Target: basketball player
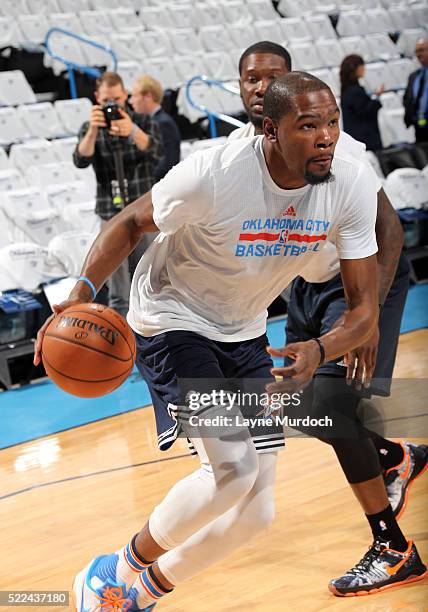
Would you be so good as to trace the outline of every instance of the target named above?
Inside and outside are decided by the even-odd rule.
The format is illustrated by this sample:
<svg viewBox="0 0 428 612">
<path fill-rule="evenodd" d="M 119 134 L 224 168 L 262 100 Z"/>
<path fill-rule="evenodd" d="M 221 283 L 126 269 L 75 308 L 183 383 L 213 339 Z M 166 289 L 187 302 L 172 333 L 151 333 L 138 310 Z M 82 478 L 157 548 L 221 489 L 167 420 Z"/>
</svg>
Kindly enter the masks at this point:
<svg viewBox="0 0 428 612">
<path fill-rule="evenodd" d="M 340 365 L 341 358 L 327 362 L 317 369 L 314 385 L 314 411 L 325 414 L 327 407 L 317 396 L 346 397 L 346 411 L 355 413 L 361 398 L 359 391 L 363 382 L 366 389 L 370 384 L 370 377 L 364 378 L 366 363 L 376 363 L 371 393 L 386 396 L 390 395 L 390 386 L 398 342 L 401 320 L 409 284 L 409 267 L 402 252 L 403 236 L 400 222 L 378 180 L 376 235 L 378 244 L 379 302 L 380 307 L 379 330 L 367 343 L 346 356 L 348 367 Z M 374 549 L 380 553 L 386 541 L 393 548 L 402 552 L 408 550 L 408 544 L 396 521 L 405 509 L 409 486 L 428 467 L 428 447 L 405 442 L 395 443 L 367 430 L 364 439 L 334 439 L 330 441 L 337 455 L 346 477 L 364 510 L 374 537 Z M 335 326 L 347 307 L 339 268 L 339 259 L 334 245 L 330 242 L 315 261 L 305 268 L 303 275 L 295 279 L 288 308 L 287 329 L 287 342 L 296 342 L 318 336 Z M 261 134 L 263 118 L 263 99 L 266 89 L 271 81 L 291 71 L 291 57 L 284 47 L 268 41 L 261 41 L 244 50 L 239 63 L 241 97 L 250 121 L 246 126 L 233 131 L 229 138 L 233 139 Z M 337 595 L 348 595 L 379 588 L 379 581 L 370 579 L 370 567 L 358 564 L 340 579 L 331 582 L 330 589 Z M 341 132 L 336 151 L 343 149 L 358 158 L 363 158 L 365 146 Z M 354 376 L 357 382 L 355 390 L 344 387 Z"/>
<path fill-rule="evenodd" d="M 342 325 L 316 339 L 289 345 L 284 352 L 294 359 L 293 367 L 282 370 L 298 387 L 311 378 L 319 364 L 348 352 L 372 336 L 378 319 L 375 224 L 376 183 L 364 164 L 342 153 L 332 159 L 339 134 L 337 104 L 328 86 L 314 76 L 295 72 L 271 84 L 265 95 L 264 135 L 197 152 L 176 167 L 147 194 L 123 210 L 104 227 L 89 252 L 81 277 L 66 302 L 55 308 L 56 312 L 76 303 L 90 301 L 107 276 L 127 257 L 146 230 L 161 232 L 139 263 L 133 280 L 128 321 L 136 333 L 139 369 L 149 386 L 155 409 L 160 448 L 170 447 L 183 424 L 175 419 L 181 405 L 179 379 L 215 379 L 221 383 L 228 378 L 272 380 L 272 362 L 266 351 L 266 307 L 305 266 L 318 257 L 328 237 L 335 237 L 348 304 Z M 201 468 L 176 484 L 154 510 L 145 526 L 117 553 L 97 557 L 75 578 L 74 591 L 79 612 L 108 608 L 127 610 L 151 606 L 181 583 L 235 550 L 272 521 L 274 510 L 273 493 L 277 450 L 284 443 L 280 430 L 263 437 L 239 423 L 228 434 L 191 438 L 201 462 Z M 411 557 L 397 553 L 401 559 L 386 557 L 384 561 L 403 581 L 410 572 L 419 576 L 426 571 L 413 544 Z M 291 236 L 278 229 L 292 201 L 300 227 Z M 205 418 L 216 413 L 217 407 L 213 400 L 199 412 Z M 45 326 L 38 335 L 35 362 L 39 362 Z"/>
</svg>

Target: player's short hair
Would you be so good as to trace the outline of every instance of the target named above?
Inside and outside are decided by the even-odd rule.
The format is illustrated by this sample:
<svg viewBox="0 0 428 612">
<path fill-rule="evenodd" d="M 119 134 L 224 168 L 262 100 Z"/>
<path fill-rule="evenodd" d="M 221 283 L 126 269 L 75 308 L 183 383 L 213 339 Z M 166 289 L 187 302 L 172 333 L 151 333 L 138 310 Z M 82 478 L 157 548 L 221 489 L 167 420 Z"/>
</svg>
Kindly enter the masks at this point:
<svg viewBox="0 0 428 612">
<path fill-rule="evenodd" d="M 288 51 L 282 46 L 276 43 L 269 41 L 260 41 L 248 47 L 242 54 L 239 61 L 239 73 L 241 76 L 243 62 L 247 56 L 258 53 L 259 54 L 267 53 L 278 56 L 283 58 L 289 71 L 293 70 L 292 69 L 292 62 L 291 57 Z"/>
<path fill-rule="evenodd" d="M 160 83 L 155 79 L 149 75 L 145 74 L 136 79 L 136 84 L 141 94 L 145 94 L 150 93 L 155 103 L 160 104 L 162 101 L 164 93 L 163 89 Z"/>
<path fill-rule="evenodd" d="M 298 95 L 323 90 L 328 90 L 334 98 L 329 86 L 322 80 L 310 74 L 303 72 L 295 71 L 278 78 L 270 83 L 265 93 L 263 107 L 264 113 L 264 117 L 268 117 L 277 123 L 289 112 L 295 107 L 295 99 Z"/>
<path fill-rule="evenodd" d="M 125 89 L 123 81 L 120 75 L 114 72 L 110 71 L 106 71 L 96 80 L 96 90 L 98 91 L 100 87 L 104 84 L 110 87 L 114 86 L 119 85 L 124 89 Z"/>
</svg>

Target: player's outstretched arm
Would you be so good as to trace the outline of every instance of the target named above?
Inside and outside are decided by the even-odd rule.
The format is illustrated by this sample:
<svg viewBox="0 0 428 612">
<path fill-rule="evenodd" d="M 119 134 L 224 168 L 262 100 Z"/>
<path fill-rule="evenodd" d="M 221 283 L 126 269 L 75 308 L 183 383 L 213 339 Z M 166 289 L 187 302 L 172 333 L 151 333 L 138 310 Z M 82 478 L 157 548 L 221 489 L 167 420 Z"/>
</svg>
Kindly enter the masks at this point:
<svg viewBox="0 0 428 612">
<path fill-rule="evenodd" d="M 81 274 L 89 278 L 98 290 L 110 276 L 129 255 L 133 251 L 145 232 L 154 232 L 159 231 L 153 220 L 153 207 L 150 191 L 125 208 L 105 225 L 93 243 L 84 263 Z M 75 286 L 69 297 L 83 297 L 86 301 L 90 301 L 91 290 L 83 281 Z"/>
<path fill-rule="evenodd" d="M 118 267 L 129 255 L 134 249 L 144 233 L 159 231 L 153 220 L 153 206 L 150 192 L 149 192 L 125 208 L 105 225 L 93 243 L 82 268 L 81 275 L 88 278 L 98 290 Z M 89 285 L 83 281 L 78 281 L 67 299 L 60 304 L 53 306 L 54 313 L 44 324 L 38 332 L 34 356 L 34 364 L 38 365 L 40 361 L 42 344 L 45 331 L 54 316 L 70 306 L 80 303 L 93 301 L 93 293 Z"/>
<path fill-rule="evenodd" d="M 373 333 L 377 326 L 378 318 L 378 296 L 377 265 L 376 254 L 366 258 L 358 259 L 341 259 L 341 272 L 348 308 L 338 325 L 319 339 L 325 352 L 324 361 L 329 361 L 345 354 L 365 342 Z M 269 384 L 267 388 L 269 392 L 282 392 L 306 383 L 312 378 L 320 362 L 321 350 L 315 339 L 304 342 L 291 343 L 282 349 L 267 349 L 273 356 L 284 357 L 290 357 L 293 361 L 292 365 L 285 367 L 273 368 L 271 373 L 277 376 L 288 377 L 293 380 Z M 374 361 L 366 364 L 367 375 L 370 379 L 374 366 Z"/>
</svg>

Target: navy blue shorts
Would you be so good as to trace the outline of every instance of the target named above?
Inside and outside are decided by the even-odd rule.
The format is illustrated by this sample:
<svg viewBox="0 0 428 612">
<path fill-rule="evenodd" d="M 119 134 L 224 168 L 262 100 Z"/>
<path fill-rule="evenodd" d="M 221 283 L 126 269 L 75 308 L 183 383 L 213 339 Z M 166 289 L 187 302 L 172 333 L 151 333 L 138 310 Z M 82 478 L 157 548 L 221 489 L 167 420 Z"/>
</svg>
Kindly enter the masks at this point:
<svg viewBox="0 0 428 612">
<path fill-rule="evenodd" d="M 221 342 L 210 340 L 194 332 L 178 330 L 165 332 L 151 337 L 146 337 L 136 334 L 137 348 L 137 356 L 136 365 L 148 385 L 154 407 L 159 446 L 162 451 L 171 447 L 178 435 L 183 434 L 181 421 L 176 417 L 180 407 L 183 403 L 183 391 L 179 380 L 190 379 L 219 380 L 234 380 L 239 381 L 252 379 L 266 383 L 274 380 L 269 370 L 274 366 L 266 348 L 268 341 L 266 335 L 250 340 L 238 342 Z M 250 434 L 258 452 L 270 452 L 284 446 L 284 437 L 283 428 L 279 425 L 275 424 L 268 427 L 249 427 Z"/>
<path fill-rule="evenodd" d="M 341 275 L 339 274 L 329 281 L 322 283 L 309 283 L 299 276 L 293 283 L 289 305 L 286 329 L 286 343 L 308 340 L 322 335 L 330 331 L 335 323 L 346 310 L 346 303 Z M 409 286 L 409 265 L 406 257 L 403 253 L 400 258 L 395 278 L 379 317 L 379 328 L 380 336 L 377 359 L 372 384 L 368 393 L 363 391 L 362 395 L 366 397 L 372 394 L 383 396 L 389 395 L 399 336 L 401 320 Z M 316 375 L 339 377 L 346 377 L 346 367 L 337 364 L 342 361 L 342 356 L 335 360 L 327 362 L 318 368 Z"/>
</svg>

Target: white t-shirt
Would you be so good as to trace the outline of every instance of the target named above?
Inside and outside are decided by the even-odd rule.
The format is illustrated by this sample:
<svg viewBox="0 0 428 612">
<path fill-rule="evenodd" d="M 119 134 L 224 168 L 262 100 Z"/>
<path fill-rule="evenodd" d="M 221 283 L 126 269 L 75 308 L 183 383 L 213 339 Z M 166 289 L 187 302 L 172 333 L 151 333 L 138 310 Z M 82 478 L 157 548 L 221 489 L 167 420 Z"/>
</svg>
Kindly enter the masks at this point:
<svg viewBox="0 0 428 612">
<path fill-rule="evenodd" d="M 337 275 L 340 271 L 340 259 L 334 244 L 328 240 L 320 255 L 309 264 L 301 275 L 307 282 L 316 283 L 325 282 Z M 356 140 L 341 130 L 335 151 L 335 155 L 341 152 L 346 153 L 365 163 L 377 184 L 377 192 L 381 189 L 382 183 L 377 176 L 365 155 L 366 147 L 364 143 Z M 255 129 L 253 123 L 249 122 L 246 125 L 231 132 L 227 140 L 233 140 L 255 136 Z"/>
<path fill-rule="evenodd" d="M 211 339 L 221 341 L 242 341 L 262 335 L 266 331 L 267 306 L 310 262 L 319 256 L 328 239 L 334 240 L 341 258 L 354 259 L 368 257 L 377 251 L 375 236 L 376 201 L 376 185 L 364 164 L 344 153 L 335 156 L 332 167 L 336 180 L 315 186 L 307 185 L 299 189 L 283 190 L 274 183 L 267 169 L 262 149 L 263 136 L 250 139 L 244 139 L 196 152 L 171 170 L 152 190 L 154 220 L 161 232 L 139 262 L 132 282 L 130 308 L 128 320 L 132 328 L 142 335 L 150 336 L 171 330 L 191 330 Z"/>
<path fill-rule="evenodd" d="M 228 139 L 230 141 L 237 139 L 246 138 L 255 136 L 255 130 L 254 125 L 249 121 L 247 124 L 241 127 L 234 130 L 229 134 Z"/>
</svg>

